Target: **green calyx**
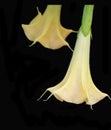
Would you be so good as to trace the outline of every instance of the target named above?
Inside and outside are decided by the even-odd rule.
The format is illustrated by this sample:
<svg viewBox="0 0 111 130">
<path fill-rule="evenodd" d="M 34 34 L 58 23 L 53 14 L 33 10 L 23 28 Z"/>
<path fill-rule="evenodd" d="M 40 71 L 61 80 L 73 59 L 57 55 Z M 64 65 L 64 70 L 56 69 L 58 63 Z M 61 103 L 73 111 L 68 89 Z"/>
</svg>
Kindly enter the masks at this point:
<svg viewBox="0 0 111 130">
<path fill-rule="evenodd" d="M 85 5 L 83 10 L 82 23 L 80 29 L 84 35 L 85 36 L 86 36 L 90 33 L 88 32 L 91 32 L 91 28 L 93 15 L 94 5 Z"/>
</svg>

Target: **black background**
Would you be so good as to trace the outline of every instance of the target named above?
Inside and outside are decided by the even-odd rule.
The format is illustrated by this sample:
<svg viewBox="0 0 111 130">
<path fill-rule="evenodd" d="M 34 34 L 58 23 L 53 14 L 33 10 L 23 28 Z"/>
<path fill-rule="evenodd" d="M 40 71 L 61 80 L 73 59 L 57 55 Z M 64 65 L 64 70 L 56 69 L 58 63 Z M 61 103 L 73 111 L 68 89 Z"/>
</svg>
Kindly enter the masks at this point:
<svg viewBox="0 0 111 130">
<path fill-rule="evenodd" d="M 81 128 L 85 128 L 87 130 L 107 129 L 111 130 L 111 101 L 107 98 L 106 98 L 93 106 L 93 110 L 91 110 L 89 106 L 84 104 L 77 105 L 59 101 L 52 97 L 46 102 L 41 101 L 37 102 L 36 100 L 45 90 L 45 89 L 58 83 L 62 80 L 67 70 L 72 54 L 72 52 L 66 47 L 62 47 L 61 49 L 53 51 L 45 48 L 38 43 L 31 47 L 27 46 L 31 44 L 31 43 L 25 36 L 21 27 L 21 23 L 28 23 L 37 15 L 36 6 L 38 6 L 40 11 L 43 13 L 48 3 L 49 4 L 62 4 L 61 19 L 61 23 L 64 27 L 73 29 L 78 30 L 80 26 L 81 22 L 82 13 L 84 4 L 88 4 L 90 2 L 85 0 L 85 2 L 77 0 L 59 0 L 54 2 L 46 0 L 19 0 L 11 1 L 5 0 L 0 3 L 0 92 L 1 100 L 0 104 L 1 112 L 0 116 L 1 120 L 0 122 L 2 129 L 10 128 L 13 129 L 23 129 L 48 128 L 60 128 L 69 129 L 73 128 L 77 130 Z M 111 65 L 110 63 L 111 59 L 110 55 L 111 53 L 110 49 L 111 49 L 110 31 L 111 27 L 110 25 L 111 21 L 111 12 L 110 3 L 106 0 L 102 0 L 95 3 L 92 1 L 93 4 L 95 4 L 93 21 L 92 28 L 92 33 L 93 37 L 91 43 L 91 55 L 90 62 L 92 77 L 94 82 L 99 89 L 107 93 L 111 96 Z M 76 38 L 76 34 L 70 34 L 66 39 L 69 43 L 73 49 L 75 44 Z M 48 92 L 44 97 L 45 99 L 48 95 Z"/>
</svg>

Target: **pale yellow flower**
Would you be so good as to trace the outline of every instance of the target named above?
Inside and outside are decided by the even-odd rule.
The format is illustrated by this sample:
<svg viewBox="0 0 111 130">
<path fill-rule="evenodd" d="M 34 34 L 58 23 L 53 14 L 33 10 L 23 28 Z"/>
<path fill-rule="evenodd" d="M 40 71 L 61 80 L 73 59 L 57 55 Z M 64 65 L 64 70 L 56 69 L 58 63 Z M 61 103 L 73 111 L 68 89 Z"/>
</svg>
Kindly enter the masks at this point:
<svg viewBox="0 0 111 130">
<path fill-rule="evenodd" d="M 76 44 L 71 61 L 67 72 L 64 78 L 60 83 L 53 87 L 48 88 L 45 92 L 50 90 L 51 94 L 47 99 L 48 100 L 53 94 L 58 100 L 63 101 L 65 101 L 70 103 L 79 104 L 85 102 L 89 105 L 91 106 L 94 104 L 95 104 L 107 96 L 108 97 L 109 97 L 108 94 L 101 92 L 94 84 L 91 77 L 89 61 L 90 49 L 90 41 L 91 33 L 90 33 L 86 36 L 85 37 L 81 31 L 79 31 L 77 39 Z M 44 92 L 43 94 L 38 100 L 45 94 Z"/>
<path fill-rule="evenodd" d="M 60 17 L 61 5 L 48 5 L 43 15 L 39 12 L 39 10 L 38 9 L 38 14 L 28 25 L 24 24 L 22 24 L 22 27 L 27 38 L 31 41 L 33 41 L 32 45 L 36 43 L 36 42 L 40 42 L 44 47 L 51 49 L 57 49 L 62 47 L 63 46 L 67 46 L 72 50 L 68 43 L 65 40 L 68 35 L 72 32 L 74 32 L 73 30 L 64 28 L 61 24 L 60 21 Z"/>
</svg>

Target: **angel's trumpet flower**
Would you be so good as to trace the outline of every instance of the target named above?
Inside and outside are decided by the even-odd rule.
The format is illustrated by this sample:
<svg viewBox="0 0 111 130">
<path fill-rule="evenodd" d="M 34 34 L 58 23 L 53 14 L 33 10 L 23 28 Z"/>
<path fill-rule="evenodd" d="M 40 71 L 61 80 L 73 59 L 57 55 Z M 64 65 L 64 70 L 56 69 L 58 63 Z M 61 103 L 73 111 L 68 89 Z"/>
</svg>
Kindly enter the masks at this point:
<svg viewBox="0 0 111 130">
<path fill-rule="evenodd" d="M 73 30 L 64 28 L 61 24 L 60 21 L 60 17 L 61 5 L 48 5 L 43 15 L 39 12 L 39 10 L 38 9 L 38 14 L 27 26 L 26 24 L 22 24 L 22 27 L 26 36 L 29 40 L 33 41 L 32 45 L 36 43 L 36 42 L 40 42 L 44 47 L 51 49 L 57 49 L 62 47 L 63 46 L 67 46 L 72 50 L 68 43 L 65 40 L 68 35 L 72 32 L 74 32 Z"/>
<path fill-rule="evenodd" d="M 53 94 L 58 100 L 62 101 L 65 101 L 71 103 L 79 104 L 85 102 L 89 105 L 91 106 L 94 104 L 95 104 L 107 96 L 109 97 L 108 94 L 101 92 L 94 84 L 91 77 L 89 61 L 90 50 L 91 32 L 90 26 L 91 26 L 92 19 L 93 5 L 87 5 L 84 7 L 84 11 L 85 15 L 83 15 L 82 24 L 79 31 L 75 47 L 70 64 L 67 72 L 64 78 L 60 83 L 53 87 L 48 88 L 45 92 L 50 90 L 51 94 L 47 99 L 48 100 Z M 43 92 L 43 94 L 38 100 L 45 94 Z M 86 23 L 88 19 L 88 24 L 86 24 Z M 86 28 L 84 27 L 87 26 Z"/>
</svg>

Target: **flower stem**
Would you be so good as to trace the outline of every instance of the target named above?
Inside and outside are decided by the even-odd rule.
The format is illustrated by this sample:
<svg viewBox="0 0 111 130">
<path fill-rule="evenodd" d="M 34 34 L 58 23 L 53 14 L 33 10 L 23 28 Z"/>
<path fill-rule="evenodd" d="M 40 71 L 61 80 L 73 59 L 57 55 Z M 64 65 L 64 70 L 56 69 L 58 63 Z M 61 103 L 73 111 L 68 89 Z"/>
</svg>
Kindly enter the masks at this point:
<svg viewBox="0 0 111 130">
<path fill-rule="evenodd" d="M 88 32 L 91 32 L 91 28 L 93 15 L 94 5 L 85 5 L 83 10 L 82 23 L 80 29 L 84 35 L 85 36 L 86 36 L 90 33 Z"/>
</svg>

